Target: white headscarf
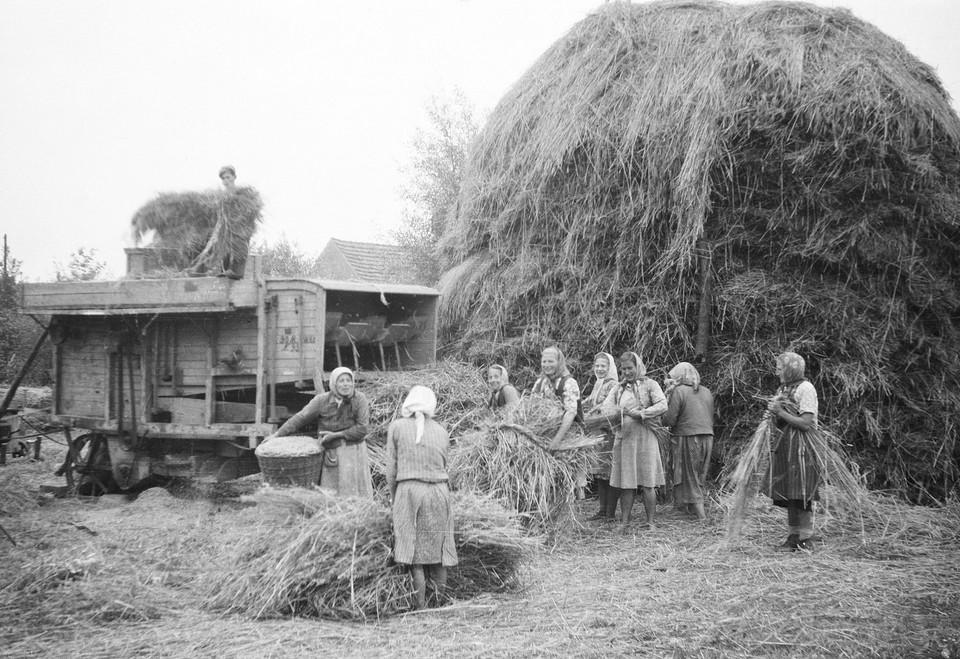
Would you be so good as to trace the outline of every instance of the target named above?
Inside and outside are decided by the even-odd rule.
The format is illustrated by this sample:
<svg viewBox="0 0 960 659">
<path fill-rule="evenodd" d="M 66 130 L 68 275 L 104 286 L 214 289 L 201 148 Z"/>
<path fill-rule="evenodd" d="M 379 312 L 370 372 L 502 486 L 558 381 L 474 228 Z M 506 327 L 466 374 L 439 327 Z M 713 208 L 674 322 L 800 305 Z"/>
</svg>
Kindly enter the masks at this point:
<svg viewBox="0 0 960 659">
<path fill-rule="evenodd" d="M 611 354 L 604 352 L 600 352 L 595 355 L 594 363 L 601 356 L 605 357 L 608 363 L 608 370 L 606 375 L 602 380 L 598 375 L 593 389 L 587 400 L 590 404 L 595 405 L 601 402 L 598 398 L 603 382 L 611 379 L 615 382 L 619 382 L 618 369 L 617 371 L 616 361 Z"/>
<path fill-rule="evenodd" d="M 353 372 L 347 367 L 339 367 L 334 369 L 331 373 L 329 381 L 330 385 L 330 390 L 333 394 L 339 405 L 343 399 L 336 391 L 336 383 L 341 375 L 348 374 L 355 383 L 355 377 Z"/>
<path fill-rule="evenodd" d="M 434 392 L 427 387 L 420 385 L 415 385 L 410 391 L 402 405 L 401 412 L 402 417 L 407 418 L 415 415 L 416 427 L 416 434 L 415 443 L 420 444 L 423 435 L 426 417 L 432 418 L 435 414 L 437 402 Z"/>
</svg>

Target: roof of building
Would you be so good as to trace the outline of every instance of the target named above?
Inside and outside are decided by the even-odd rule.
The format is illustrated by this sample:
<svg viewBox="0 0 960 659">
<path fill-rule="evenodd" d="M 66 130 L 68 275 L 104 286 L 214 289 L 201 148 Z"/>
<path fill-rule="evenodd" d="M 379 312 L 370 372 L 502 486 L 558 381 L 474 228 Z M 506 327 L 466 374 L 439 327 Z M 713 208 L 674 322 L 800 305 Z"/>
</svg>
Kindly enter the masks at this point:
<svg viewBox="0 0 960 659">
<path fill-rule="evenodd" d="M 331 238 L 321 255 L 321 262 L 328 263 L 330 257 L 329 250 L 336 249 L 346 262 L 349 268 L 348 274 L 337 270 L 322 274 L 339 279 L 347 279 L 372 282 L 415 283 L 416 278 L 410 271 L 409 262 L 410 258 L 406 249 L 401 246 L 351 241 Z"/>
</svg>

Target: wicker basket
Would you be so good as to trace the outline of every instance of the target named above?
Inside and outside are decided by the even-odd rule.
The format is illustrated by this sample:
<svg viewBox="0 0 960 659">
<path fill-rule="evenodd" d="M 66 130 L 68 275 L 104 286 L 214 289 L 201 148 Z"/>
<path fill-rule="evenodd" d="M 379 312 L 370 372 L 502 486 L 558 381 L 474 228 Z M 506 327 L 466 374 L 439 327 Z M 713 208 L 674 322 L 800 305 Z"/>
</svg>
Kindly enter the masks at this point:
<svg viewBox="0 0 960 659">
<path fill-rule="evenodd" d="M 301 453 L 296 455 L 263 455 L 264 451 L 256 450 L 256 456 L 265 481 L 274 487 L 288 487 L 292 486 L 311 487 L 317 484 L 321 473 L 324 455 L 322 450 L 317 446 L 316 452 L 305 455 Z"/>
</svg>

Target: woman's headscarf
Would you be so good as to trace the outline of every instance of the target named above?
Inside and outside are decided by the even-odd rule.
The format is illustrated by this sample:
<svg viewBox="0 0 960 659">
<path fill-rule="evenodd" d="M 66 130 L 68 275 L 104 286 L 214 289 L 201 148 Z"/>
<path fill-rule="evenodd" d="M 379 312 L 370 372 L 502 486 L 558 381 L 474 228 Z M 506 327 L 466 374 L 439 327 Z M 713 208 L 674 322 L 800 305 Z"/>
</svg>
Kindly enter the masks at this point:
<svg viewBox="0 0 960 659">
<path fill-rule="evenodd" d="M 694 366 L 687 362 L 680 362 L 669 372 L 668 377 L 678 385 L 682 384 L 692 386 L 695 392 L 699 389 L 700 377 L 698 372 Z"/>
<path fill-rule="evenodd" d="M 611 354 L 604 352 L 598 352 L 594 358 L 594 362 L 602 356 L 608 361 L 608 369 L 607 374 L 602 380 L 597 376 L 594 387 L 587 401 L 592 404 L 597 404 L 602 401 L 597 400 L 601 389 L 601 383 L 609 379 L 619 382 L 618 369 L 617 371 L 616 361 Z"/>
<path fill-rule="evenodd" d="M 636 363 L 637 369 L 637 380 L 644 378 L 646 375 L 646 368 L 641 358 L 636 352 L 632 352 L 628 351 L 621 356 L 621 360 L 628 356 L 632 356 L 633 361 Z"/>
<path fill-rule="evenodd" d="M 336 383 L 341 375 L 348 374 L 355 383 L 355 377 L 353 372 L 347 367 L 339 367 L 334 369 L 331 373 L 329 381 L 330 385 L 330 389 L 338 403 L 343 400 L 337 392 L 336 387 Z"/>
<path fill-rule="evenodd" d="M 420 385 L 414 385 L 403 402 L 401 409 L 401 414 L 405 419 L 415 415 L 416 427 L 416 434 L 415 443 L 420 444 L 424 431 L 426 417 L 432 418 L 435 414 L 437 402 L 434 392 L 427 387 Z"/>
<path fill-rule="evenodd" d="M 551 351 L 555 353 L 557 357 L 558 365 L 557 372 L 555 377 L 568 377 L 571 375 L 569 370 L 567 367 L 565 358 L 561 350 L 556 346 L 550 346 L 543 349 L 542 354 Z"/>
<path fill-rule="evenodd" d="M 502 376 L 501 389 L 504 384 L 505 385 L 509 383 L 509 374 L 506 368 L 499 364 L 492 364 L 487 370 L 496 370 L 500 372 Z"/>
<path fill-rule="evenodd" d="M 803 380 L 805 373 L 805 361 L 799 354 L 792 352 L 785 352 L 777 357 L 777 362 L 783 365 L 783 369 L 781 377 L 782 383 L 787 387 Z"/>
</svg>

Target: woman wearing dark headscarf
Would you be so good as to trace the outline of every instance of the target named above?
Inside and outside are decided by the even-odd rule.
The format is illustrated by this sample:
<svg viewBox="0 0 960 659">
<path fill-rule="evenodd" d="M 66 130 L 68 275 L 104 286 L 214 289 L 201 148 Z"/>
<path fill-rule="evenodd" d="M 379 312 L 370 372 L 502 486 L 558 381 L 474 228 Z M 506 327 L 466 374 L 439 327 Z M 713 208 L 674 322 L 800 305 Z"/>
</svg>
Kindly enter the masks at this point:
<svg viewBox="0 0 960 659">
<path fill-rule="evenodd" d="M 394 558 L 397 563 L 409 566 L 415 589 L 418 609 L 425 605 L 426 567 L 439 590 L 446 585 L 447 567 L 457 565 L 458 559 L 454 539 L 454 524 L 451 500 L 447 484 L 447 456 L 450 440 L 447 431 L 433 419 L 437 403 L 435 395 L 431 389 L 418 385 L 412 388 L 402 405 L 400 418 L 390 424 L 387 435 L 385 473 L 392 504 L 394 532 Z"/>
<path fill-rule="evenodd" d="M 787 539 L 780 547 L 785 550 L 813 550 L 813 502 L 819 500 L 818 494 L 820 475 L 813 452 L 809 448 L 807 434 L 818 427 L 818 398 L 816 389 L 805 377 L 805 362 L 800 355 L 787 351 L 776 358 L 776 371 L 781 383 L 776 395 L 768 405 L 768 410 L 781 434 L 771 440 L 772 455 L 769 473 L 763 486 L 775 505 L 787 508 L 789 530 Z"/>
<path fill-rule="evenodd" d="M 668 373 L 667 390 L 668 407 L 660 421 L 671 431 L 671 446 L 674 489 L 674 505 L 692 508 L 700 520 L 706 520 L 703 491 L 712 453 L 713 441 L 713 397 L 711 391 L 700 384 L 700 377 L 695 367 L 688 362 L 681 362 Z"/>
<path fill-rule="evenodd" d="M 372 498 L 373 492 L 368 453 L 365 441 L 369 424 L 369 404 L 364 394 L 355 390 L 354 376 L 351 370 L 345 367 L 340 367 L 332 371 L 330 378 L 330 391 L 318 394 L 299 412 L 284 423 L 271 437 L 279 437 L 292 434 L 304 426 L 316 420 L 319 430 L 319 437 L 324 448 L 324 458 L 320 483 L 321 488 L 333 491 L 341 496 L 359 496 Z"/>
<path fill-rule="evenodd" d="M 556 450 L 575 421 L 580 413 L 580 391 L 578 383 L 571 375 L 566 365 L 565 357 L 557 346 L 546 347 L 542 352 L 541 361 L 542 374 L 535 383 L 531 392 L 533 396 L 555 401 L 563 408 L 564 412 L 561 424 L 549 446 L 550 450 Z"/>
<path fill-rule="evenodd" d="M 642 487 L 647 526 L 653 530 L 656 505 L 656 487 L 664 485 L 665 481 L 658 438 L 649 424 L 667 410 L 667 403 L 660 385 L 655 381 L 646 377 L 645 365 L 635 352 L 627 352 L 622 355 L 620 361 L 620 373 L 624 379 L 620 385 L 610 391 L 602 407 L 605 414 L 618 414 L 621 418 L 621 430 L 614 442 L 610 486 L 619 489 L 622 516 L 621 529 L 626 531 L 630 522 L 636 489 Z M 612 492 L 609 498 L 608 515 L 614 517 L 617 499 Z"/>
<path fill-rule="evenodd" d="M 506 368 L 498 364 L 494 364 L 489 367 L 487 371 L 487 382 L 491 392 L 488 402 L 488 408 L 495 410 L 517 403 L 520 399 L 519 395 L 515 387 L 509 383 L 509 375 Z"/>
<path fill-rule="evenodd" d="M 586 427 L 601 430 L 604 434 L 604 442 L 598 449 L 600 460 L 592 475 L 598 491 L 599 511 L 589 519 L 594 520 L 609 520 L 607 511 L 610 491 L 609 482 L 611 473 L 614 432 L 602 412 L 601 406 L 609 392 L 618 385 L 618 373 L 616 363 L 612 355 L 605 352 L 596 353 L 594 364 L 594 372 L 596 379 L 592 391 L 583 402 L 583 411 Z"/>
</svg>

